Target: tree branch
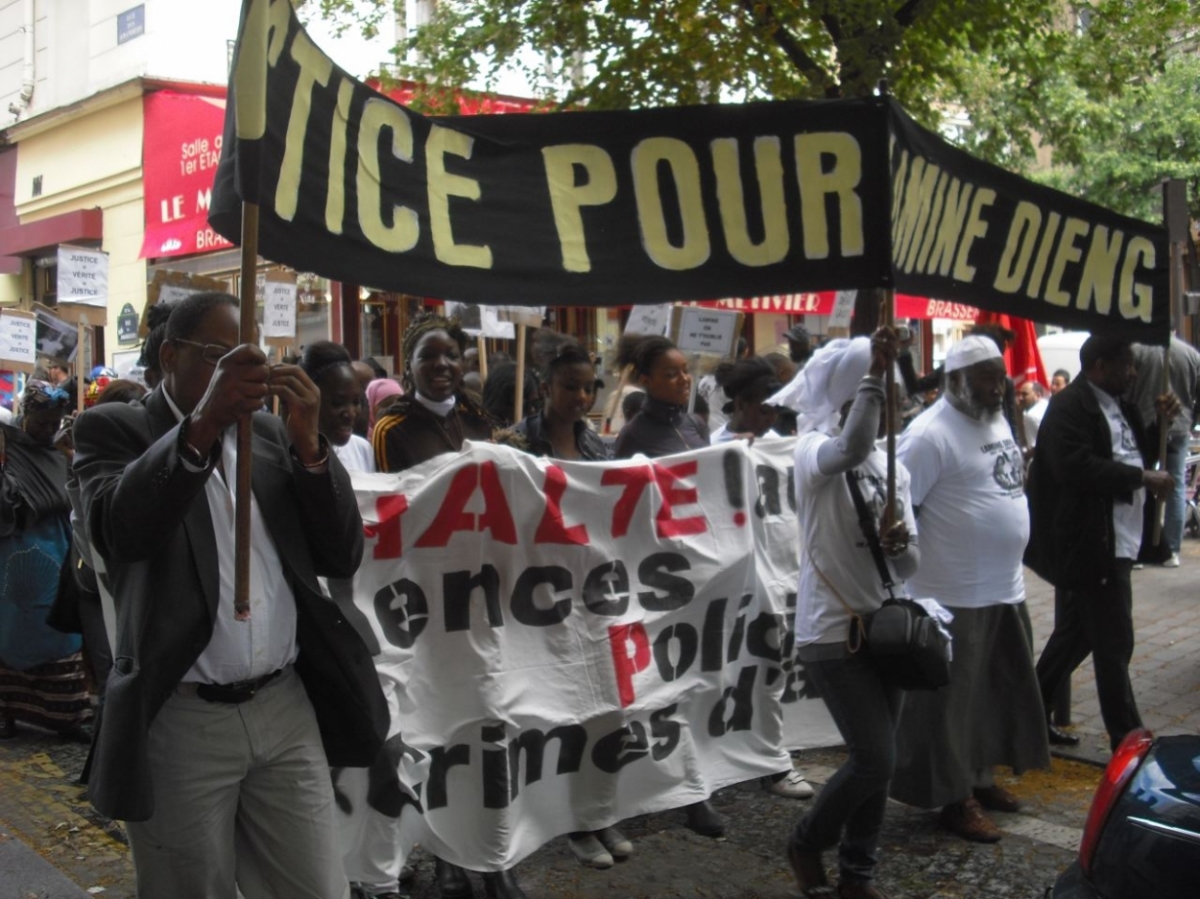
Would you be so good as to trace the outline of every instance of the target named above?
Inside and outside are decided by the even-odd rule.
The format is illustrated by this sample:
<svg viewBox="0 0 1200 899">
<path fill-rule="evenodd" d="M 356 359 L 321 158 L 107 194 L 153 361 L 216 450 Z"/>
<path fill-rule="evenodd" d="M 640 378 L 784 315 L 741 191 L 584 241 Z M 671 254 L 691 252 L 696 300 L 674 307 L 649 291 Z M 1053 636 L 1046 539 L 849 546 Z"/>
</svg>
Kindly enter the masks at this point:
<svg viewBox="0 0 1200 899">
<path fill-rule="evenodd" d="M 759 28 L 768 32 L 774 41 L 796 67 L 809 81 L 822 90 L 827 97 L 834 98 L 841 96 L 840 89 L 829 72 L 806 52 L 780 22 L 771 4 L 758 2 L 754 0 L 740 0 L 740 4 Z"/>
<path fill-rule="evenodd" d="M 895 22 L 903 28 L 910 27 L 924 11 L 924 7 L 928 5 L 928 0 L 906 0 L 894 15 Z"/>
</svg>

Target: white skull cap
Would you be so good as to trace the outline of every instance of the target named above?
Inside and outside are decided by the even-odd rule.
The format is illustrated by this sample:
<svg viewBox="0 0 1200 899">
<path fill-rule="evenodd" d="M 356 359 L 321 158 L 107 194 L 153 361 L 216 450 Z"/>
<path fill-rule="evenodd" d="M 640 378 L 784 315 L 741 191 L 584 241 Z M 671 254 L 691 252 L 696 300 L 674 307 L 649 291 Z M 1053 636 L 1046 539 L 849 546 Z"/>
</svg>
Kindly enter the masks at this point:
<svg viewBox="0 0 1200 899">
<path fill-rule="evenodd" d="M 997 344 L 992 339 L 977 335 L 969 335 L 950 348 L 945 361 L 944 371 L 948 373 L 969 367 L 977 363 L 993 359 L 1003 359 Z"/>
</svg>

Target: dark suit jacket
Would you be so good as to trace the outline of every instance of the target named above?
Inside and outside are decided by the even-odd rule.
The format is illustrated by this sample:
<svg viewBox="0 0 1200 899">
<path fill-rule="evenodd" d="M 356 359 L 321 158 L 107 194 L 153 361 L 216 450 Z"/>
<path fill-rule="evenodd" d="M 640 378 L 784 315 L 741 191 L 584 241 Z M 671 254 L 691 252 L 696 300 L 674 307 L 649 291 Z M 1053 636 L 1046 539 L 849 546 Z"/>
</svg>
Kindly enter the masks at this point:
<svg viewBox="0 0 1200 899">
<path fill-rule="evenodd" d="M 1030 540 L 1025 553 L 1025 564 L 1057 587 L 1083 590 L 1109 579 L 1114 572 L 1115 546 L 1112 517 L 1114 499 L 1129 499 L 1142 484 L 1142 469 L 1112 459 L 1112 440 L 1107 420 L 1087 379 L 1082 374 L 1052 398 L 1041 424 L 1027 484 L 1031 516 Z M 1120 407 L 1133 432 L 1144 460 L 1151 458 L 1152 450 L 1138 408 L 1121 399 Z"/>
<path fill-rule="evenodd" d="M 93 548 L 105 559 L 117 609 L 114 664 L 93 752 L 88 796 L 99 811 L 117 820 L 146 820 L 154 811 L 154 796 L 147 755 L 147 733 L 157 713 L 210 640 L 218 601 L 218 557 L 204 485 L 210 472 L 195 473 L 184 467 L 178 451 L 179 427 L 160 388 L 138 403 L 100 405 L 80 416 L 75 428 L 75 468 L 82 490 L 83 509 Z M 362 524 L 348 474 L 331 452 L 327 473 L 314 475 L 303 470 L 291 457 L 285 428 L 279 419 L 262 412 L 253 417 L 253 491 L 297 601 L 298 670 L 313 703 L 331 766 L 370 765 L 387 735 L 388 711 L 372 661 L 359 636 L 318 587 L 316 576 L 351 577 L 358 566 L 363 550 Z"/>
</svg>

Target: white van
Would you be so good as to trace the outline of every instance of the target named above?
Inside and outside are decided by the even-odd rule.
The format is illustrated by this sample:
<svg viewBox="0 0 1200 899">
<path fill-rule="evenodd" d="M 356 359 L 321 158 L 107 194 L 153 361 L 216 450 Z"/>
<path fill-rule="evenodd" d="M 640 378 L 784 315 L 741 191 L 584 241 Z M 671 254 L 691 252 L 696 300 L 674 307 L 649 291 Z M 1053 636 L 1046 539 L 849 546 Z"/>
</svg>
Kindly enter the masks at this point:
<svg viewBox="0 0 1200 899">
<path fill-rule="evenodd" d="M 1047 377 L 1052 378 L 1055 371 L 1062 369 L 1070 373 L 1073 380 L 1080 371 L 1079 350 L 1086 339 L 1090 336 L 1088 332 L 1063 332 L 1044 335 L 1038 338 L 1037 342 Z"/>
</svg>

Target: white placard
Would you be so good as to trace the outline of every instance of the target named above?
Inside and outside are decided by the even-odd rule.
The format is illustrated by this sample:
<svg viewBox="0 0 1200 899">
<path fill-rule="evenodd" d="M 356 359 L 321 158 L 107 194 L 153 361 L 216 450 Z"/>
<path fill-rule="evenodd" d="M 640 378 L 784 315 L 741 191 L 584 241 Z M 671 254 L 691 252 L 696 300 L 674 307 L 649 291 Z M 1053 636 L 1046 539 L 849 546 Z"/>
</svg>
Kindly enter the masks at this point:
<svg viewBox="0 0 1200 899">
<path fill-rule="evenodd" d="M 295 339 L 297 330 L 297 285 L 294 283 L 269 280 L 263 286 L 263 337 L 267 339 Z"/>
<path fill-rule="evenodd" d="M 668 329 L 672 304 L 660 304 L 658 305 L 640 305 L 632 307 L 630 314 L 625 326 L 624 333 L 629 334 L 662 336 L 666 334 Z"/>
<path fill-rule="evenodd" d="M 58 251 L 57 282 L 57 302 L 62 303 L 76 303 L 100 307 L 106 306 L 108 295 L 108 274 L 109 258 L 106 252 L 60 244 Z"/>
<path fill-rule="evenodd" d="M 732 354 L 737 338 L 738 323 L 741 317 L 740 313 L 697 307 L 678 307 L 678 331 L 675 343 L 680 350 L 686 353 L 699 353 L 726 356 Z"/>
<path fill-rule="evenodd" d="M 6 364 L 11 363 L 32 368 L 36 363 L 37 356 L 36 337 L 36 317 L 32 314 L 14 310 L 6 310 L 0 313 L 0 361 Z"/>
<path fill-rule="evenodd" d="M 456 301 L 445 301 L 444 306 L 446 316 L 458 318 L 464 332 L 473 337 L 481 336 L 500 339 L 513 339 L 515 335 L 515 326 L 513 322 L 500 320 L 501 311 L 506 307 L 463 303 Z"/>
<path fill-rule="evenodd" d="M 857 290 L 843 290 L 836 293 L 834 305 L 827 323 L 828 328 L 849 328 L 854 309 L 857 294 Z"/>
</svg>

